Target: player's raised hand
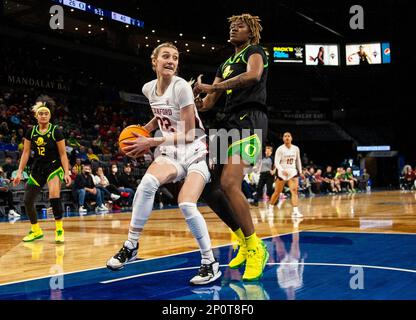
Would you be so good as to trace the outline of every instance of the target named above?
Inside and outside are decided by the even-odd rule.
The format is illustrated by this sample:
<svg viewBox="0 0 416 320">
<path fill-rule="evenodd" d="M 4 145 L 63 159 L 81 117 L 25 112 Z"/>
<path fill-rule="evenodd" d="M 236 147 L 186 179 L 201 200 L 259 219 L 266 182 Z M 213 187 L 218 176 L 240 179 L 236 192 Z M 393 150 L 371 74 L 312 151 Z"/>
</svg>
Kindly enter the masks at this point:
<svg viewBox="0 0 416 320">
<path fill-rule="evenodd" d="M 196 81 L 193 79 L 191 79 L 193 87 L 193 93 L 195 98 L 197 98 L 200 94 L 202 92 L 199 88 L 198 85 L 198 81 L 200 81 L 200 80 L 203 75 L 202 74 L 197 77 L 197 81 Z M 189 83 L 191 83 L 190 81 Z"/>
<path fill-rule="evenodd" d="M 214 92 L 215 91 L 212 85 L 202 83 L 202 76 L 203 76 L 202 74 L 197 77 L 197 81 L 195 85 L 194 86 L 194 95 L 195 97 L 195 92 L 197 92 L 197 95 L 201 93 L 205 93 L 209 94 Z"/>
</svg>

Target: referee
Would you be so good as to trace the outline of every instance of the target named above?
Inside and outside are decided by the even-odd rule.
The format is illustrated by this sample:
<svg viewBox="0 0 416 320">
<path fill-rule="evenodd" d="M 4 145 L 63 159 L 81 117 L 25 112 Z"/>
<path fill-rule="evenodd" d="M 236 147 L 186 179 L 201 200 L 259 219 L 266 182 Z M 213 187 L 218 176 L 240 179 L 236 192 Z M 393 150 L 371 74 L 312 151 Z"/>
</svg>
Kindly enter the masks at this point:
<svg viewBox="0 0 416 320">
<path fill-rule="evenodd" d="M 267 194 L 270 199 L 273 192 L 273 188 L 274 176 L 275 172 L 273 166 L 274 168 L 274 162 L 272 157 L 273 151 L 272 146 L 266 146 L 265 151 L 265 156 L 261 159 L 260 164 L 260 171 L 259 169 L 260 174 L 259 181 L 257 187 L 257 192 L 255 196 L 253 205 L 258 207 L 259 198 L 262 198 L 263 194 L 264 186 L 267 185 Z"/>
</svg>

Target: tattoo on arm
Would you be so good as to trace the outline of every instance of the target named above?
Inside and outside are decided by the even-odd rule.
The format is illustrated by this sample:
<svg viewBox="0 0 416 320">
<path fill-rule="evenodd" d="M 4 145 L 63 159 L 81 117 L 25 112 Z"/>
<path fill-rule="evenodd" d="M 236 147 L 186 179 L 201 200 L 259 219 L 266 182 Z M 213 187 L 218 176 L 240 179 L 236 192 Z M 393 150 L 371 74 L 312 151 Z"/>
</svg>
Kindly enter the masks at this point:
<svg viewBox="0 0 416 320">
<path fill-rule="evenodd" d="M 248 77 L 244 73 L 232 78 L 213 85 L 214 90 L 217 91 L 221 91 L 235 89 L 239 89 L 247 87 L 252 85 L 256 83 L 256 79 L 253 79 Z"/>
</svg>

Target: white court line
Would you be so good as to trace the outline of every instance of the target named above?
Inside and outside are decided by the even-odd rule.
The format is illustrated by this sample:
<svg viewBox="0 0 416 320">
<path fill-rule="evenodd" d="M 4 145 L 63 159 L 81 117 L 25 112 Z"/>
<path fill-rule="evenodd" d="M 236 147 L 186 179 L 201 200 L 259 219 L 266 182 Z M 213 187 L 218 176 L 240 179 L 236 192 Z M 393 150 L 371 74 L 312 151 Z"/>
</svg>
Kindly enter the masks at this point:
<svg viewBox="0 0 416 320">
<path fill-rule="evenodd" d="M 396 235 L 394 234 L 402 235 L 400 234 L 407 235 L 416 235 L 415 233 L 394 233 L 372 232 L 346 231 L 332 231 L 310 230 L 301 230 L 277 235 L 269 236 L 260 238 L 265 239 L 272 238 L 278 236 L 279 237 L 296 233 L 307 232 L 335 233 L 340 233 L 375 234 Z M 97 267 L 85 269 L 64 273 L 32 278 L 11 282 L 0 284 L 0 287 L 14 284 L 32 281 L 37 280 L 46 279 L 52 277 L 63 276 L 72 274 L 102 269 L 104 269 L 107 267 Z M 127 265 L 147 261 L 169 257 L 195 252 L 199 252 L 199 248 L 194 250 L 186 251 L 184 252 L 157 257 L 134 261 L 127 263 Z M 228 243 L 220 246 L 212 247 L 215 248 L 219 248 L 232 245 L 232 243 Z"/>
<path fill-rule="evenodd" d="M 129 279 L 141 277 L 151 275 L 164 273 L 177 271 L 181 271 L 195 269 L 199 269 L 200 267 L 201 266 L 197 266 L 193 267 L 188 267 L 172 269 L 165 270 L 161 270 L 147 273 L 129 276 L 121 278 L 103 281 L 99 282 L 102 284 L 106 284 L 121 281 L 127 280 Z M 224 264 L 225 265 L 221 265 L 218 267 L 222 267 L 229 266 Z"/>
<path fill-rule="evenodd" d="M 278 236 L 283 236 L 296 233 L 306 232 L 337 233 L 343 233 L 370 234 L 399 235 L 416 235 L 415 233 L 394 233 L 372 232 L 346 231 L 324 231 L 313 229 L 315 230 L 301 230 L 282 234 L 264 237 L 261 239 L 265 239 L 272 238 Z M 107 268 L 105 267 L 97 267 L 85 269 L 64 273 L 32 278 L 0 284 L 0 287 L 14 284 L 32 281 L 50 278 L 51 277 L 63 276 L 78 273 L 96 270 Z M 147 261 L 169 257 L 195 252 L 199 252 L 199 248 L 198 249 L 192 250 L 174 254 L 151 258 L 129 262 L 127 265 Z M 232 243 L 228 243 L 220 246 L 213 247 L 213 249 L 232 245 Z"/>
<path fill-rule="evenodd" d="M 16 284 L 26 282 L 37 280 L 46 279 L 52 277 L 62 276 L 90 271 L 102 269 L 106 269 L 106 266 L 102 267 L 98 267 L 68 272 L 65 273 L 53 274 L 46 276 L 32 278 L 0 284 L 0 287 L 8 285 Z M 133 261 L 126 264 L 126 265 L 138 263 L 148 261 L 165 258 L 185 254 L 195 252 L 199 252 L 199 249 L 192 250 L 173 254 L 156 257 Z M 260 238 L 265 239 L 272 238 L 278 236 L 280 237 L 283 236 L 296 233 L 300 233 L 302 231 L 296 231 L 292 232 L 270 236 Z M 228 243 L 220 246 L 212 247 L 212 249 L 224 247 L 233 245 L 233 243 Z"/>
<path fill-rule="evenodd" d="M 347 267 L 357 267 L 373 269 L 379 269 L 393 271 L 398 271 L 412 273 L 416 273 L 416 270 L 399 268 L 390 267 L 376 266 L 367 265 L 349 264 L 324 263 L 323 263 L 302 263 L 303 265 L 318 266 L 324 266 Z M 104 281 L 100 282 L 102 284 L 106 284 L 137 278 L 151 275 L 171 272 L 187 270 L 194 269 L 198 269 L 199 266 L 195 267 L 190 267 L 173 269 L 163 270 L 152 272 L 136 275 L 129 276 L 121 278 Z M 298 265 L 301 263 L 266 263 L 270 266 L 277 265 Z M 220 267 L 229 266 L 227 265 L 220 265 Z"/>
<path fill-rule="evenodd" d="M 324 231 L 317 229 L 312 229 L 308 230 L 301 230 L 301 232 L 312 232 L 331 233 L 346 233 L 365 234 L 374 234 L 393 235 L 416 235 L 416 233 L 395 232 L 389 233 L 383 232 L 377 231 L 379 232 L 370 232 L 352 231 Z"/>
</svg>

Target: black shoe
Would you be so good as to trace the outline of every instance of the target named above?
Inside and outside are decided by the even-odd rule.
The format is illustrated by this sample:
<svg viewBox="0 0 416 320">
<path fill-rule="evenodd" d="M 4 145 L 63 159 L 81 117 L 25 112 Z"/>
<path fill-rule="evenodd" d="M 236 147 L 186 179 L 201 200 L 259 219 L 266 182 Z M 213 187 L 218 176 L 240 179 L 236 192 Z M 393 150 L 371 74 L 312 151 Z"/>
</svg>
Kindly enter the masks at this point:
<svg viewBox="0 0 416 320">
<path fill-rule="evenodd" d="M 191 279 L 190 282 L 191 285 L 204 285 L 212 282 L 216 280 L 220 277 L 222 273 L 219 269 L 219 262 L 216 260 L 210 264 L 202 264 L 198 270 L 198 274 Z"/>
<path fill-rule="evenodd" d="M 258 201 L 256 202 L 257 201 L 253 202 L 253 206 L 258 207 L 259 205 Z"/>
<path fill-rule="evenodd" d="M 135 260 L 138 252 L 138 243 L 135 248 L 131 249 L 130 249 L 124 244 L 123 246 L 117 254 L 113 257 L 108 260 L 106 265 L 108 269 L 115 271 L 119 270 L 123 268 L 125 264 L 133 260 Z"/>
</svg>

